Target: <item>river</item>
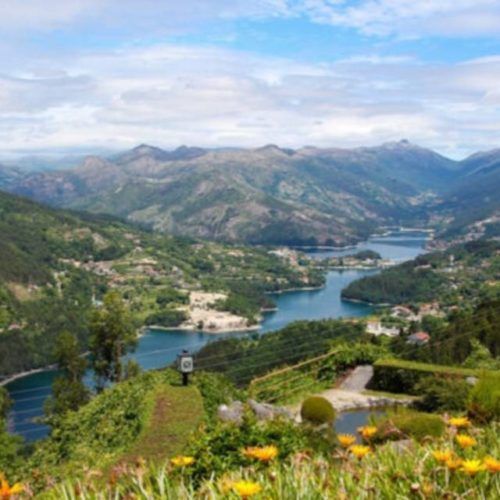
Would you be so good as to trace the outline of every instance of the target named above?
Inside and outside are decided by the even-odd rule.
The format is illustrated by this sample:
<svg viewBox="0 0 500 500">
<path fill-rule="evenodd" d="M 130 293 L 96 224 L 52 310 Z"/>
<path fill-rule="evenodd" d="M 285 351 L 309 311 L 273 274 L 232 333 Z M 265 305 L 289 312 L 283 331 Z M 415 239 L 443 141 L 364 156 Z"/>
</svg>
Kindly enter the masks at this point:
<svg viewBox="0 0 500 500">
<path fill-rule="evenodd" d="M 337 270 L 328 272 L 325 287 L 317 290 L 295 291 L 272 295 L 279 310 L 265 314 L 259 333 L 263 334 L 279 329 L 296 320 L 307 320 L 361 316 L 369 314 L 373 309 L 368 305 L 352 303 L 341 299 L 341 290 L 354 280 L 378 272 L 375 270 Z M 56 375 L 56 371 L 44 371 L 15 380 L 7 385 L 14 403 L 9 419 L 9 431 L 23 435 L 29 442 L 47 435 L 47 427 L 32 422 L 33 418 L 42 414 L 44 401 L 50 393 L 50 385 Z M 207 343 L 232 334 L 216 335 L 197 332 L 148 330 L 140 339 L 138 346 L 133 356 L 144 370 L 159 368 L 170 364 L 182 349 L 197 350 Z M 373 238 L 350 249 L 311 249 L 306 252 L 313 258 L 347 255 L 361 250 L 370 249 L 376 251 L 385 259 L 403 261 L 411 259 L 422 253 L 426 237 L 422 234 L 394 234 Z M 91 384 L 91 374 L 86 378 Z"/>
</svg>

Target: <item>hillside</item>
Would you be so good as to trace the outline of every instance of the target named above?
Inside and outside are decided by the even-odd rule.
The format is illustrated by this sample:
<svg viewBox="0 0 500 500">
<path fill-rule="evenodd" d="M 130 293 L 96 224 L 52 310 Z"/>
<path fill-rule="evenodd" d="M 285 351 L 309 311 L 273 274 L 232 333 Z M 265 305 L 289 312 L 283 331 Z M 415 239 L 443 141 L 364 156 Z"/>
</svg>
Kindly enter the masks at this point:
<svg viewBox="0 0 500 500">
<path fill-rule="evenodd" d="M 405 304 L 438 301 L 443 305 L 450 306 L 455 305 L 462 306 L 465 299 L 470 304 L 482 297 L 498 295 L 500 275 L 500 243 L 495 241 L 480 240 L 450 247 L 446 252 L 436 252 L 420 256 L 413 260 L 385 270 L 376 275 L 368 276 L 353 282 L 342 291 L 342 298 L 352 300 L 356 300 L 378 304 Z"/>
<path fill-rule="evenodd" d="M 223 376 L 196 371 L 189 387 L 180 387 L 176 371 L 164 370 L 142 374 L 105 390 L 76 412 L 69 412 L 56 423 L 50 436 L 29 449 L 21 449 L 24 459 L 3 463 L 8 483 L 44 499 L 74 498 L 91 499 L 119 498 L 158 499 L 242 498 L 303 499 L 337 498 L 340 490 L 343 498 L 408 498 L 421 489 L 461 497 L 495 498 L 499 487 L 498 390 L 499 373 L 381 358 L 386 348 L 365 343 L 343 344 L 344 354 L 330 359 L 321 370 L 310 367 L 309 377 L 323 378 L 325 387 L 358 363 L 375 362 L 376 374 L 385 371 L 406 378 L 410 392 L 423 384 L 417 380 L 442 384 L 448 394 L 444 404 L 426 412 L 397 407 L 376 413 L 360 426 L 353 421 L 349 433 L 338 433 L 335 426 L 346 415 L 322 412 L 317 408 L 299 421 L 291 418 L 290 407 L 267 406 L 245 399 L 245 392 L 236 390 Z M 310 394 L 317 394 L 313 385 L 300 383 L 285 388 L 288 393 L 300 388 L 299 400 L 303 409 Z M 221 409 L 241 408 L 231 419 L 221 419 Z M 463 379 L 471 374 L 480 376 L 474 388 Z M 284 382 L 274 379 L 269 387 L 282 389 Z M 423 405 L 425 400 L 412 398 L 416 405 Z"/>
<path fill-rule="evenodd" d="M 323 276 L 309 267 L 275 255 L 262 248 L 238 247 L 171 237 L 146 231 L 111 217 L 76 213 L 48 208 L 35 202 L 0 192 L 0 353 L 0 377 L 51 363 L 54 339 L 62 330 L 69 329 L 77 335 L 84 349 L 87 344 L 87 321 L 93 305 L 98 304 L 105 292 L 111 288 L 119 290 L 126 300 L 138 327 L 153 324 L 168 327 L 179 325 L 186 319 L 190 294 L 196 292 L 223 299 L 215 304 L 209 304 L 203 314 L 209 319 L 223 310 L 243 328 L 250 327 L 258 321 L 261 308 L 272 305 L 264 292 L 304 286 L 322 285 Z"/>
<path fill-rule="evenodd" d="M 458 239 L 476 238 L 483 235 L 490 236 L 500 236 L 500 149 L 473 155 L 462 162 L 462 170 L 463 174 L 446 193 L 442 202 L 438 207 L 438 212 L 450 219 L 439 236 L 446 239 Z"/>
<path fill-rule="evenodd" d="M 343 245 L 365 238 L 381 225 L 420 221 L 424 216 L 420 207 L 430 190 L 440 193 L 458 174 L 458 164 L 426 149 L 402 141 L 371 148 L 343 149 L 321 149 L 310 147 L 295 150 L 283 149 L 273 145 L 255 149 L 209 150 L 185 147 L 169 151 L 145 145 L 107 159 L 95 156 L 86 158 L 80 166 L 74 169 L 29 174 L 9 184 L 9 190 L 54 205 L 117 215 L 164 232 L 234 242 L 293 244 L 320 244 Z"/>
</svg>

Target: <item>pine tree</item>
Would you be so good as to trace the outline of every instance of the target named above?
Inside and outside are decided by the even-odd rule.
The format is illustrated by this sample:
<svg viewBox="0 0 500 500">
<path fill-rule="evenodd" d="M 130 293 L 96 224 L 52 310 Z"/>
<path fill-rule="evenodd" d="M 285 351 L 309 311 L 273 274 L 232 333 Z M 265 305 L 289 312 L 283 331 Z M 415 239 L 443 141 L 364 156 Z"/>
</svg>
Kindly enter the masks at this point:
<svg viewBox="0 0 500 500">
<path fill-rule="evenodd" d="M 54 352 L 60 374 L 53 382 L 52 391 L 52 395 L 47 402 L 45 406 L 45 412 L 48 416 L 50 420 L 63 415 L 69 411 L 75 411 L 89 400 L 89 391 L 83 382 L 83 378 L 87 367 L 87 362 L 85 358 L 80 355 L 81 351 L 76 336 L 66 331 L 59 334 Z"/>
<path fill-rule="evenodd" d="M 120 295 L 114 290 L 105 295 L 102 307 L 95 310 L 92 316 L 90 328 L 90 347 L 92 358 L 92 366 L 95 372 L 97 391 L 102 390 L 108 382 L 115 383 L 123 379 L 123 373 L 122 356 L 133 350 L 137 343 L 137 335 L 131 318 Z"/>
</svg>

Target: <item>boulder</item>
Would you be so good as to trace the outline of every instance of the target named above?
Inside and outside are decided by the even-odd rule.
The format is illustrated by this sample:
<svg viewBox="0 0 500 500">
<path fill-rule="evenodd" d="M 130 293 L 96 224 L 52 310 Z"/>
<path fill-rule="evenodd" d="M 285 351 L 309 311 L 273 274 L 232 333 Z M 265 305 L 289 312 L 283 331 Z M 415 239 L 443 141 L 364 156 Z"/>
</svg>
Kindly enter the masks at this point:
<svg viewBox="0 0 500 500">
<path fill-rule="evenodd" d="M 239 424 L 242 422 L 244 413 L 244 404 L 240 401 L 234 401 L 229 405 L 223 404 L 218 407 L 218 417 L 221 421 L 226 422 L 231 422 Z"/>
<path fill-rule="evenodd" d="M 254 413 L 258 420 L 271 420 L 277 417 L 283 417 L 289 419 L 293 419 L 292 413 L 287 409 L 283 407 L 276 406 L 266 403 L 260 403 L 254 400 L 249 400 L 248 403 L 250 408 Z"/>
<path fill-rule="evenodd" d="M 258 420 L 263 421 L 271 420 L 278 417 L 293 419 L 292 413 L 287 408 L 275 406 L 267 403 L 260 403 L 254 400 L 248 400 L 248 406 Z M 218 407 L 218 417 L 221 421 L 241 424 L 245 411 L 245 405 L 240 401 L 235 401 L 228 405 L 224 404 Z"/>
</svg>

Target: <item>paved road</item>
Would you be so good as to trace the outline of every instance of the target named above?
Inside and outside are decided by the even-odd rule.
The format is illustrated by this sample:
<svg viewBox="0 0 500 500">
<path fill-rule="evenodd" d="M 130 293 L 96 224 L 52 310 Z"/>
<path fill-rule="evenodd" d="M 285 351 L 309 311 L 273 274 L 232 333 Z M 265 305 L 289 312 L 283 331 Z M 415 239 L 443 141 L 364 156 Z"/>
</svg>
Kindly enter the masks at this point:
<svg viewBox="0 0 500 500">
<path fill-rule="evenodd" d="M 357 366 L 348 377 L 343 382 L 339 388 L 326 390 L 318 394 L 329 400 L 335 409 L 340 412 L 354 409 L 376 407 L 397 404 L 408 404 L 412 402 L 411 397 L 407 400 L 396 399 L 389 397 L 361 393 L 373 376 L 373 367 L 369 365 Z M 298 420 L 300 420 L 300 405 L 297 405 L 291 409 L 296 415 Z"/>
<path fill-rule="evenodd" d="M 373 376 L 373 366 L 369 365 L 362 365 L 356 367 L 352 372 L 341 384 L 339 389 L 346 391 L 360 392 L 364 390 L 369 382 Z"/>
</svg>

